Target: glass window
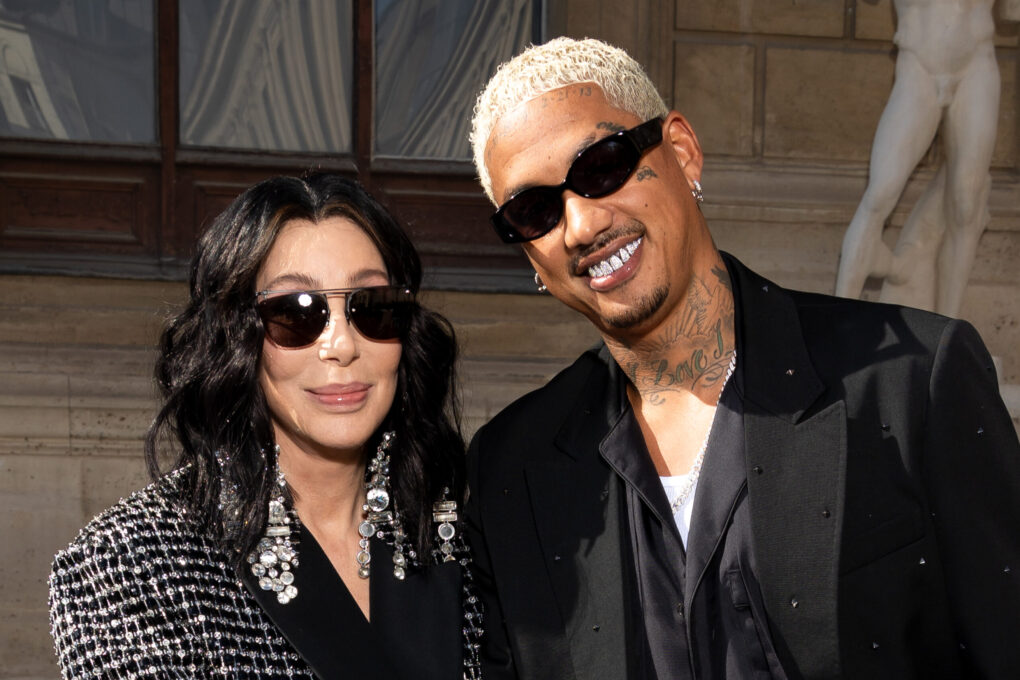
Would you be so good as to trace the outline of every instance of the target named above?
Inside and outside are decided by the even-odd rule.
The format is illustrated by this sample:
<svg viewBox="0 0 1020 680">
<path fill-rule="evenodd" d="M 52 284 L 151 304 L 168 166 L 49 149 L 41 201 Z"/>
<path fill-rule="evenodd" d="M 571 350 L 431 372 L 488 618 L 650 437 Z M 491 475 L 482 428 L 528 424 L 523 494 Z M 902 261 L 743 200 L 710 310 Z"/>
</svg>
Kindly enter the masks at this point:
<svg viewBox="0 0 1020 680">
<path fill-rule="evenodd" d="M 131 143 L 154 143 L 156 139 L 155 89 L 154 0 L 2 0 L 0 10 L 0 136 L 85 141 Z"/>
<path fill-rule="evenodd" d="M 179 0 L 180 138 L 181 145 L 275 151 L 348 152 L 352 145 L 353 28 L 351 2 L 299 2 L 292 0 Z"/>
<path fill-rule="evenodd" d="M 375 117 L 376 121 L 375 152 L 379 156 L 442 159 L 470 159 L 469 131 L 471 114 L 477 93 L 499 65 L 531 42 L 539 42 L 535 19 L 539 12 L 536 0 L 421 0 L 412 3 L 395 0 L 376 0 L 375 5 Z"/>
</svg>

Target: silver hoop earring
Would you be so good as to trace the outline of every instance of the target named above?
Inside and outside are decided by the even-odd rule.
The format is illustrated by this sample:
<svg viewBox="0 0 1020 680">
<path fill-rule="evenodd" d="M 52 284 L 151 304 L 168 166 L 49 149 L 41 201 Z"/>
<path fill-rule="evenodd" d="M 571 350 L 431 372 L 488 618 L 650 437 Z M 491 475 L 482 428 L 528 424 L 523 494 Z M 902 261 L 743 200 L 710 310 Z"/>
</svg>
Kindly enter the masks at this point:
<svg viewBox="0 0 1020 680">
<path fill-rule="evenodd" d="M 697 179 L 693 180 L 694 189 L 690 190 L 697 203 L 699 204 L 703 203 L 704 197 L 702 187 L 699 181 Z"/>
<path fill-rule="evenodd" d="M 534 281 L 538 292 L 542 293 L 547 292 L 548 289 L 541 279 L 537 271 L 534 274 Z"/>
</svg>

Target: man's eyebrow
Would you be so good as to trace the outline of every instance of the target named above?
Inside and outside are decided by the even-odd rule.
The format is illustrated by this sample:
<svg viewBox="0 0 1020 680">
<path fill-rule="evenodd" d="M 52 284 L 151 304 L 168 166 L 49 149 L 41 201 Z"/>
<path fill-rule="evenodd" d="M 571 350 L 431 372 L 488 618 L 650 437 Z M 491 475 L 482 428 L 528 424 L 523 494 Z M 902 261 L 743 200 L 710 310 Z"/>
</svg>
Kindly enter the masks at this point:
<svg viewBox="0 0 1020 680">
<path fill-rule="evenodd" d="M 591 133 L 580 141 L 576 148 L 573 158 L 576 159 L 583 151 L 596 142 L 599 138 L 596 133 Z"/>
<path fill-rule="evenodd" d="M 595 133 L 591 133 L 579 141 L 571 158 L 571 165 L 582 152 L 599 139 Z M 504 203 L 525 190 L 539 186 L 549 186 L 547 185 L 541 185 L 531 182 L 516 185 L 509 190 L 504 192 Z"/>
</svg>

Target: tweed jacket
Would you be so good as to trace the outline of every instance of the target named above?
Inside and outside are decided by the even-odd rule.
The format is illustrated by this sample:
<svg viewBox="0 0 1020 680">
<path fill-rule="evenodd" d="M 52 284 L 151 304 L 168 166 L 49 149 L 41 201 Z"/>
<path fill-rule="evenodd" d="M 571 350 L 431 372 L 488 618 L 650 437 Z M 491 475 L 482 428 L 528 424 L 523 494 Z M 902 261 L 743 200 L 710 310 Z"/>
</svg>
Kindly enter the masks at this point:
<svg viewBox="0 0 1020 680">
<path fill-rule="evenodd" d="M 946 678 L 1019 678 L 1020 667 L 1020 443 L 999 394 L 991 359 L 974 329 L 965 322 L 906 308 L 785 290 L 724 254 L 735 294 L 737 355 L 742 378 L 744 465 L 752 542 L 770 637 L 789 678 Z M 516 401 L 477 433 L 470 448 L 468 522 L 489 619 L 483 666 L 488 677 L 561 680 L 628 677 L 627 660 L 637 654 L 633 624 L 636 601 L 620 492 L 603 450 L 622 420 L 611 418 L 613 359 L 604 346 L 593 348 L 542 388 Z M 687 563 L 687 611 L 729 605 L 705 601 Z M 695 678 L 715 678 L 710 668 L 691 659 Z"/>
<path fill-rule="evenodd" d="M 392 556 L 387 545 L 373 538 L 372 553 L 379 565 L 370 582 L 372 624 L 367 622 L 317 544 L 303 538 L 298 547 L 301 562 L 296 572 L 299 595 L 287 605 L 279 605 L 273 593 L 261 590 L 246 569 L 239 575 L 215 540 L 202 532 L 194 514 L 179 500 L 182 475 L 171 473 L 100 514 L 55 558 L 50 579 L 50 622 L 59 664 L 65 678 L 424 678 L 448 680 L 462 677 L 462 588 L 460 564 L 435 564 L 398 582 L 384 567 Z"/>
</svg>

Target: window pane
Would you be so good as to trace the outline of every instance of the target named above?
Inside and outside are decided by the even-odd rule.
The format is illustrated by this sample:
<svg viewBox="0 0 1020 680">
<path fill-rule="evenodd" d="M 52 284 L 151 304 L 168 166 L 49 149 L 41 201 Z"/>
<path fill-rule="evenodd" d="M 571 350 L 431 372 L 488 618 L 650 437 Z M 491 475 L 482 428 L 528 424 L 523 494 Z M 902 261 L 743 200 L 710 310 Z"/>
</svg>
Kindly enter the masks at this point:
<svg viewBox="0 0 1020 680">
<path fill-rule="evenodd" d="M 352 15 L 351 2 L 278 0 L 180 0 L 180 142 L 185 145 L 285 151 L 344 152 L 351 150 L 352 124 Z"/>
<path fill-rule="evenodd" d="M 539 38 L 534 29 L 537 2 L 533 0 L 422 0 L 412 3 L 395 0 L 376 0 L 375 7 L 376 71 L 375 80 L 376 154 L 386 156 L 443 159 L 470 159 L 469 133 L 471 112 L 478 92 L 499 64 Z"/>
<path fill-rule="evenodd" d="M 0 136 L 104 142 L 151 143 L 156 142 L 155 91 L 155 52 L 153 32 L 153 0 L 4 0 L 0 5 Z"/>
</svg>

